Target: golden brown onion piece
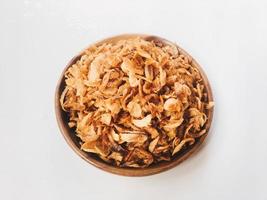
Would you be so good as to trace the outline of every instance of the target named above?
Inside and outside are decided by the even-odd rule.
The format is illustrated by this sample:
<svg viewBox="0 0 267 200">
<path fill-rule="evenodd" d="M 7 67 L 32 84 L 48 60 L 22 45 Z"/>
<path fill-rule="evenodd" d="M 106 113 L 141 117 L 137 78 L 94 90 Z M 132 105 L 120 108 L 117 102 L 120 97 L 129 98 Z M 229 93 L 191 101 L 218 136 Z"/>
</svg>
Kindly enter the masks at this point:
<svg viewBox="0 0 267 200">
<path fill-rule="evenodd" d="M 184 148 L 190 148 L 194 143 L 196 139 L 206 133 L 205 126 L 207 119 L 206 112 L 213 106 L 213 102 L 207 102 L 206 91 L 200 74 L 197 68 L 193 67 L 189 58 L 179 52 L 175 46 L 159 44 L 158 42 L 149 41 L 140 38 L 121 40 L 112 44 L 107 43 L 91 47 L 84 51 L 80 59 L 65 72 L 65 80 L 66 86 L 61 96 L 60 101 L 63 110 L 67 112 L 69 117 L 69 126 L 76 129 L 77 136 L 81 139 L 81 150 L 96 154 L 105 161 L 121 167 L 145 167 L 163 160 L 169 160 Z"/>
</svg>

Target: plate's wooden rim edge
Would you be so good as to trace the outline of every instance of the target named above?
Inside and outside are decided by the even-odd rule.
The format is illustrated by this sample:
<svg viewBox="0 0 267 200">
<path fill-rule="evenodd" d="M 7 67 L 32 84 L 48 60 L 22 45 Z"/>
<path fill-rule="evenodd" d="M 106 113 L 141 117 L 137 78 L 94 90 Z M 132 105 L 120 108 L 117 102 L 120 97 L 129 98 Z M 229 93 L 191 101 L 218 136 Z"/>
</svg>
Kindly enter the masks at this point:
<svg viewBox="0 0 267 200">
<path fill-rule="evenodd" d="M 111 173 L 118 175 L 127 176 L 134 176 L 132 177 L 141 176 L 145 176 L 157 174 L 164 171 L 168 170 L 176 166 L 185 160 L 193 154 L 197 152 L 204 141 L 206 137 L 209 133 L 213 118 L 214 108 L 210 109 L 209 112 L 208 121 L 206 125 L 207 133 L 203 135 L 195 145 L 184 154 L 182 156 L 163 165 L 145 168 L 137 169 L 133 168 L 121 168 L 107 164 L 108 163 L 103 163 L 91 157 L 86 156 L 86 153 L 81 151 L 75 144 L 70 137 L 67 136 L 65 132 L 71 131 L 63 125 L 65 123 L 61 117 L 62 110 L 60 104 L 60 97 L 59 92 L 64 80 L 64 75 L 67 69 L 78 59 L 79 59 L 84 50 L 83 50 L 70 61 L 66 66 L 61 74 L 60 79 L 58 80 L 55 92 L 55 109 L 56 119 L 61 133 L 68 144 L 74 151 L 77 154 L 84 160 L 89 163 L 96 167 L 105 171 Z M 152 37 L 176 46 L 180 52 L 181 52 L 192 59 L 192 63 L 200 72 L 205 86 L 207 91 L 209 101 L 213 101 L 213 96 L 210 84 L 206 75 L 202 68 L 192 56 L 179 46 L 177 44 L 160 37 L 152 35 L 140 34 L 121 34 L 98 41 L 89 46 L 102 44 L 111 40 L 127 39 L 128 38 L 139 37 L 143 38 Z"/>
</svg>

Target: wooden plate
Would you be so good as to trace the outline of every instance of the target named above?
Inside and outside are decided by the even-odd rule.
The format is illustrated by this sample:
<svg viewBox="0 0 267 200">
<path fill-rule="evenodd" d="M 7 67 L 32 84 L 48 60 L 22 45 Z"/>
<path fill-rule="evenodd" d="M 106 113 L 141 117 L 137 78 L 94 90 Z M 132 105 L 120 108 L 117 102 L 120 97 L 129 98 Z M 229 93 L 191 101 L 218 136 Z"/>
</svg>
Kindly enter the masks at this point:
<svg viewBox="0 0 267 200">
<path fill-rule="evenodd" d="M 79 144 L 80 140 L 75 134 L 74 130 L 70 129 L 67 124 L 68 120 L 67 114 L 61 109 L 60 102 L 60 96 L 65 87 L 64 74 L 67 69 L 78 60 L 80 59 L 82 53 L 80 53 L 71 60 L 67 65 L 63 71 L 61 75 L 56 88 L 55 97 L 55 109 L 57 121 L 61 132 L 69 146 L 83 159 L 96 167 L 106 171 L 112 173 L 125 176 L 145 176 L 154 174 L 159 173 L 174 167 L 186 159 L 190 156 L 196 151 L 206 138 L 207 134 L 205 134 L 198 139 L 192 147 L 179 152 L 175 155 L 171 161 L 157 163 L 150 166 L 146 168 L 141 169 L 131 168 L 122 168 L 110 165 L 111 164 L 106 163 L 93 154 L 82 151 Z M 156 40 L 168 44 L 176 45 L 181 53 L 191 58 L 192 58 L 192 66 L 198 68 L 202 76 L 204 83 L 208 96 L 208 101 L 213 101 L 212 93 L 210 85 L 206 76 L 204 72 L 198 63 L 186 52 L 181 48 L 175 44 L 165 39 L 155 36 L 136 34 L 125 34 L 105 39 L 101 41 L 96 43 L 96 46 L 105 42 L 115 42 L 122 39 L 127 39 L 139 36 L 146 40 Z M 205 124 L 207 132 L 209 131 L 212 120 L 213 114 L 213 109 L 210 109 L 207 114 L 208 119 L 206 124 Z"/>
</svg>

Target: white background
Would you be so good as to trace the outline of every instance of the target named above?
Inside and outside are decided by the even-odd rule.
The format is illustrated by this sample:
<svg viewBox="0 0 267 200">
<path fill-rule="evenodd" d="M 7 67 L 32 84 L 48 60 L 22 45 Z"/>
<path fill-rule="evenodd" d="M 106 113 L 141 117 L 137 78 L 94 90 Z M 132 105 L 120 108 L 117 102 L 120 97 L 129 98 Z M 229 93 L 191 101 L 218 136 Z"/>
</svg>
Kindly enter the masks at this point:
<svg viewBox="0 0 267 200">
<path fill-rule="evenodd" d="M 0 199 L 6 200 L 17 199 L 29 200 L 86 199 L 95 200 L 100 199 L 133 200 L 142 199 L 146 200 L 201 199 L 209 200 L 218 199 L 255 199 L 260 200 L 267 199 L 267 105 L 267 1 L 262 0 L 218 1 L 195 1 L 191 0 L 179 1 L 147 1 L 143 0 L 127 1 L 101 0 L 87 1 L 77 0 L 73 1 L 61 0 L 22 0 L 18 1 L 0 0 L 0 134 Z M 161 36 L 177 43 L 186 50 L 203 66 L 211 83 L 216 103 L 215 114 L 212 129 L 207 141 L 199 153 L 173 169 L 157 175 L 139 178 L 125 177 L 109 174 L 93 167 L 78 157 L 65 142 L 59 131 L 54 115 L 54 92 L 57 81 L 65 65 L 75 54 L 88 45 L 100 39 L 122 33 L 143 33 Z"/>
</svg>

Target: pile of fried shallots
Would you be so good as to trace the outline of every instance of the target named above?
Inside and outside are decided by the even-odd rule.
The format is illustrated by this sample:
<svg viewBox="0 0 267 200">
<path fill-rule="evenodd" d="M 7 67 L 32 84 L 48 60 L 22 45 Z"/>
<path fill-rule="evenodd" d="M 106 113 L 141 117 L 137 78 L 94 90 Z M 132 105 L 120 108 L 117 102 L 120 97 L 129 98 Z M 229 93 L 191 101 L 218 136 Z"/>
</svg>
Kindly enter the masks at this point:
<svg viewBox="0 0 267 200">
<path fill-rule="evenodd" d="M 103 160 L 113 165 L 121 167 L 129 167 L 142 168 L 161 161 L 169 161 L 177 153 L 183 149 L 190 148 L 200 136 L 206 133 L 205 126 L 208 110 L 213 106 L 213 102 L 208 102 L 207 92 L 198 68 L 192 66 L 191 59 L 179 51 L 176 46 L 169 44 L 164 44 L 158 41 L 148 41 L 138 37 L 133 39 L 121 40 L 114 43 L 106 43 L 96 46 L 92 46 L 85 50 L 80 59 L 65 72 L 65 88 L 61 95 L 60 102 L 63 110 L 67 112 L 69 119 L 68 126 L 74 129 L 81 141 L 81 150 L 96 154 Z"/>
</svg>

